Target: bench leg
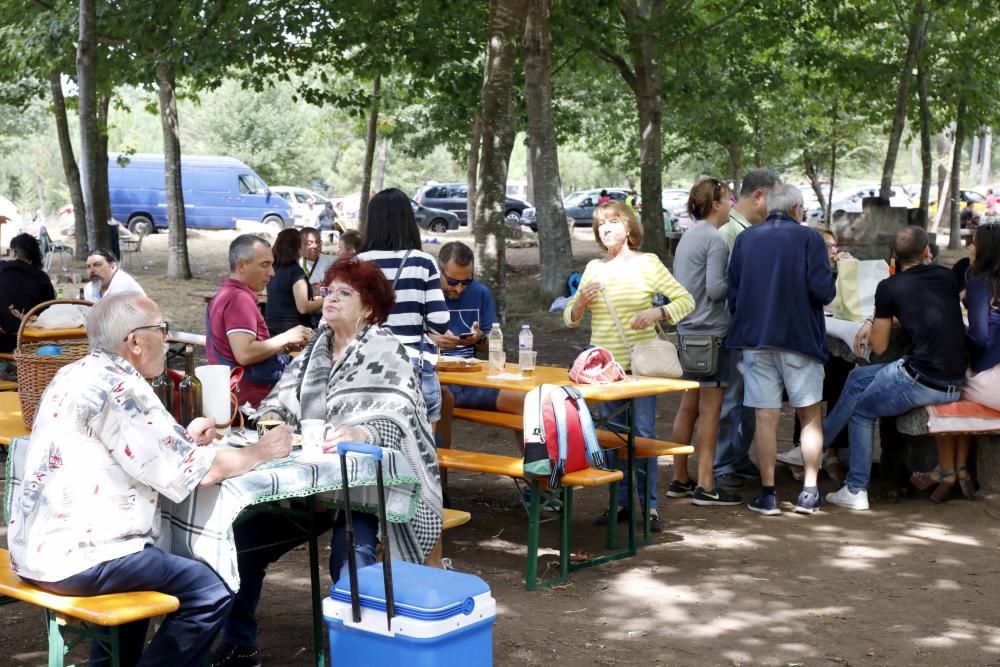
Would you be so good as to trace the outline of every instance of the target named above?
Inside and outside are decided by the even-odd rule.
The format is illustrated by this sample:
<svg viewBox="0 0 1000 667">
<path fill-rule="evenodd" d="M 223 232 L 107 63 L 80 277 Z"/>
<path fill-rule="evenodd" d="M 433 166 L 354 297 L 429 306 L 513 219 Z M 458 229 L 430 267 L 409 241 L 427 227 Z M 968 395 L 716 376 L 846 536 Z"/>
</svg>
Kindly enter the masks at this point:
<svg viewBox="0 0 1000 667">
<path fill-rule="evenodd" d="M 540 523 L 540 493 L 538 481 L 533 479 L 530 483 L 530 495 L 528 515 L 527 558 L 525 580 L 527 590 L 532 591 L 538 589 L 538 564 L 537 560 L 538 554 Z"/>
<path fill-rule="evenodd" d="M 66 649 L 62 632 L 62 626 L 60 625 L 56 616 L 53 612 L 47 610 L 48 640 L 48 663 L 49 667 L 63 667 Z"/>
<path fill-rule="evenodd" d="M 316 521 L 316 513 L 317 509 L 316 496 L 312 495 L 307 498 L 307 506 L 309 529 L 309 552 L 311 589 L 313 612 L 313 626 L 314 652 L 317 667 L 323 667 L 326 663 L 325 657 L 324 628 L 321 587 L 319 569 L 318 539 Z M 331 576 L 336 577 L 338 573 L 331 573 Z"/>
</svg>

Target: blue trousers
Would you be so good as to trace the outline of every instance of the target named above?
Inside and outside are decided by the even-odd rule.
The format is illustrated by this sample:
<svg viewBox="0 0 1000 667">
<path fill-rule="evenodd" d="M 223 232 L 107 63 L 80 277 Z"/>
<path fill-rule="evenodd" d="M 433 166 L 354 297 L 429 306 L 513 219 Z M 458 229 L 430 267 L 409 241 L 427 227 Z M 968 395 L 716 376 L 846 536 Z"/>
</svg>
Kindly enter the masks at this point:
<svg viewBox="0 0 1000 667">
<path fill-rule="evenodd" d="M 86 596 L 135 591 L 153 590 L 178 597 L 180 608 L 167 617 L 145 651 L 143 647 L 149 619 L 137 621 L 118 627 L 122 667 L 136 665 L 146 666 L 159 665 L 170 667 L 197 666 L 201 664 L 226 617 L 232 598 L 230 591 L 215 572 L 202 562 L 167 553 L 155 547 L 148 546 L 142 551 L 100 564 L 58 582 L 31 582 L 43 589 L 60 595 Z M 110 656 L 100 643 L 92 642 L 90 654 L 91 664 L 110 665 Z"/>
<path fill-rule="evenodd" d="M 656 395 L 633 399 L 633 423 L 636 436 L 642 437 L 655 438 Z M 650 484 L 651 496 L 650 508 L 655 509 L 658 505 L 656 490 L 658 473 L 657 458 L 637 459 L 636 474 L 636 483 L 640 505 L 645 507 L 645 492 L 647 484 Z M 597 403 L 598 415 L 603 419 L 616 410 L 624 406 L 625 401 L 611 401 Z M 624 432 L 626 428 L 622 420 L 624 415 L 616 416 L 608 429 L 617 432 Z M 626 506 L 628 490 L 626 484 L 619 484 L 619 506 Z M 616 458 L 613 450 L 606 451 L 609 465 L 614 466 Z"/>
<path fill-rule="evenodd" d="M 307 524 L 295 517 L 274 513 L 262 512 L 235 526 L 234 530 L 238 552 L 238 569 L 242 583 L 223 627 L 222 638 L 225 643 L 248 647 L 257 645 L 256 609 L 261 595 L 267 567 L 289 551 L 307 542 L 310 536 Z M 334 522 L 332 513 L 316 513 L 316 536 L 333 527 L 329 565 L 331 576 L 336 577 L 347 572 L 347 555 L 344 516 L 341 511 Z M 355 534 L 355 551 L 359 569 L 375 562 L 378 520 L 374 515 L 353 511 L 352 518 Z"/>
<path fill-rule="evenodd" d="M 744 383 L 741 367 L 742 354 L 740 350 L 733 350 L 729 356 L 730 366 L 728 383 L 725 392 L 718 424 L 717 439 L 713 471 L 715 477 L 735 473 L 742 469 L 747 469 L 753 466 L 748 454 L 753 441 L 756 423 L 755 410 L 743 406 Z"/>
<path fill-rule="evenodd" d="M 853 492 L 867 489 L 870 481 L 874 442 L 874 429 L 877 418 L 899 415 L 918 407 L 951 402 L 959 400 L 960 386 L 956 385 L 945 391 L 930 388 L 914 379 L 903 367 L 903 359 L 894 362 L 859 367 L 851 371 L 839 400 L 824 421 L 824 443 L 832 443 L 845 426 L 849 429 L 850 456 L 849 471 L 846 478 L 848 488 Z"/>
</svg>

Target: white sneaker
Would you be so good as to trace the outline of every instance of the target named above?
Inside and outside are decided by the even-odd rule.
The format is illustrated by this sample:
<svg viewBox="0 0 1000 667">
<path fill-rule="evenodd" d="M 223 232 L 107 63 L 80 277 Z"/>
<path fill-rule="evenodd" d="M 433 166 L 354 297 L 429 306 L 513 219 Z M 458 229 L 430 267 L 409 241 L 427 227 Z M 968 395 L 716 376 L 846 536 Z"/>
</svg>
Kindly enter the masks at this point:
<svg viewBox="0 0 1000 667">
<path fill-rule="evenodd" d="M 869 504 L 867 490 L 862 490 L 852 493 L 846 484 L 840 490 L 827 494 L 825 498 L 826 502 L 836 505 L 855 510 L 869 510 Z"/>
<path fill-rule="evenodd" d="M 804 463 L 800 444 L 784 452 L 778 453 L 776 457 L 777 461 L 786 465 L 804 467 Z"/>
</svg>

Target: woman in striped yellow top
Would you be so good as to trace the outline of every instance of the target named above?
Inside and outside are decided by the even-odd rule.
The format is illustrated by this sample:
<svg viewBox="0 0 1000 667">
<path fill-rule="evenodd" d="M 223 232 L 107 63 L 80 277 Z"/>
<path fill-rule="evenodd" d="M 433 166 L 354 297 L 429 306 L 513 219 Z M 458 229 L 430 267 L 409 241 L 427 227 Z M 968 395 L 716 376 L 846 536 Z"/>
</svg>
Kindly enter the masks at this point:
<svg viewBox="0 0 1000 667">
<path fill-rule="evenodd" d="M 690 294 L 670 273 L 655 254 L 638 252 L 642 236 L 642 230 L 632 209 L 616 199 L 595 208 L 593 228 L 595 240 L 606 252 L 605 257 L 588 263 L 576 293 L 564 310 L 564 322 L 571 327 L 579 326 L 586 311 L 591 313 L 591 345 L 608 348 L 627 371 L 631 368 L 630 349 L 637 342 L 654 338 L 656 334 L 654 324 L 658 319 L 676 323 L 693 311 L 695 304 Z M 634 430 L 638 436 L 655 438 L 656 396 L 634 399 Z M 657 459 L 649 458 L 645 470 L 640 467 L 637 481 L 640 501 L 644 503 L 646 479 L 650 479 L 652 531 L 662 530 L 657 511 L 656 483 Z M 598 404 L 598 413 L 604 417 L 621 407 L 621 402 L 602 402 Z M 628 341 L 623 341 L 607 304 L 611 300 Z M 625 520 L 626 488 L 622 484 L 619 499 L 619 520 Z M 654 294 L 663 294 L 669 301 L 666 306 L 652 307 Z"/>
</svg>

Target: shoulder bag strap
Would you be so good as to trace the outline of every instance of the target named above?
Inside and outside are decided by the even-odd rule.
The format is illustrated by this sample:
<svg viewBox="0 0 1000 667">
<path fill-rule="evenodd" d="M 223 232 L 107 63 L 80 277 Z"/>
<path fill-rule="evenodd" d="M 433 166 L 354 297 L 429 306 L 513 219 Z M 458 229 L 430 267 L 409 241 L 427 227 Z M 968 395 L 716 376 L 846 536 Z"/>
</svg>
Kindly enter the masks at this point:
<svg viewBox="0 0 1000 667">
<path fill-rule="evenodd" d="M 396 286 L 400 278 L 408 258 L 414 249 L 408 249 L 404 255 L 393 281 L 392 286 L 395 295 L 396 290 Z M 422 330 L 418 351 L 418 370 L 423 371 L 423 364 L 424 338 L 426 334 Z M 423 326 L 426 330 L 426 317 L 425 315 L 426 303 L 422 302 L 420 313 Z"/>
<path fill-rule="evenodd" d="M 618 317 L 617 312 L 612 302 L 608 297 L 605 289 L 601 288 L 602 297 L 609 310 L 618 332 L 624 344 L 626 349 L 631 351 L 633 346 L 629 342 L 621 323 Z"/>
</svg>

